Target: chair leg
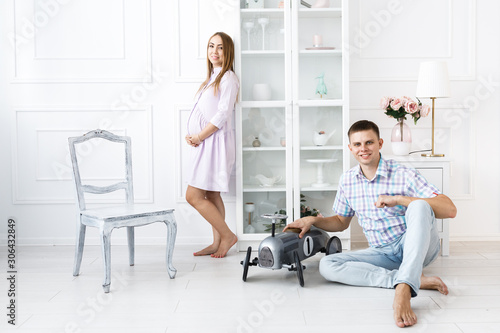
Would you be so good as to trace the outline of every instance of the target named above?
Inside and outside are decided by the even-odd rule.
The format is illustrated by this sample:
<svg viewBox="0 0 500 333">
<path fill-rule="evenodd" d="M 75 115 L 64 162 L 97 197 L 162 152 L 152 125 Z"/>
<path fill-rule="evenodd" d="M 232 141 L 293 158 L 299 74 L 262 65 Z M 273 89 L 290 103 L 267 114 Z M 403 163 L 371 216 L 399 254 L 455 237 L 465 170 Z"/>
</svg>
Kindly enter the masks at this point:
<svg viewBox="0 0 500 333">
<path fill-rule="evenodd" d="M 106 226 L 102 226 L 100 229 L 101 244 L 101 248 L 103 257 L 104 271 L 104 277 L 103 288 L 105 293 L 108 293 L 110 291 L 111 275 L 111 254 L 110 241 L 112 229 Z"/>
<path fill-rule="evenodd" d="M 134 266 L 135 254 L 135 250 L 134 243 L 135 245 L 134 234 L 134 227 L 127 227 L 127 234 L 129 253 L 129 264 L 130 266 Z"/>
<path fill-rule="evenodd" d="M 169 219 L 165 222 L 167 226 L 167 245 L 166 256 L 167 270 L 169 275 L 171 279 L 175 278 L 176 273 L 177 271 L 174 267 L 172 263 L 173 253 L 176 237 L 177 230 L 177 226 L 174 214 L 172 212 Z"/>
<path fill-rule="evenodd" d="M 85 239 L 86 226 L 82 224 L 79 222 L 77 234 L 77 237 L 75 251 L 75 256 L 73 272 L 73 276 L 78 276 L 80 271 L 81 264 Z"/>
</svg>

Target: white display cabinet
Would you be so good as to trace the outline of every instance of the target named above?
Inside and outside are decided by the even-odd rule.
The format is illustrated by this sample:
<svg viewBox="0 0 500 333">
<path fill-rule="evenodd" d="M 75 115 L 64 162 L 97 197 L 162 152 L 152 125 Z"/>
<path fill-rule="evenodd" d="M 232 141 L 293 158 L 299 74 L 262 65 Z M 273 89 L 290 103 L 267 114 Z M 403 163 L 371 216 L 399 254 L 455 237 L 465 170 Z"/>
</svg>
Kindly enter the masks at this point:
<svg viewBox="0 0 500 333">
<path fill-rule="evenodd" d="M 301 217 L 301 203 L 319 211 L 325 216 L 330 216 L 338 185 L 339 176 L 348 168 L 349 164 L 346 136 L 348 121 L 348 94 L 347 19 L 347 0 L 330 1 L 329 8 L 306 8 L 297 0 L 283 1 L 283 8 L 278 8 L 280 1 L 265 0 L 263 8 L 240 8 L 240 40 L 236 42 L 236 68 L 240 81 L 240 94 L 236 117 L 237 145 L 237 230 L 240 250 L 246 250 L 249 245 L 255 248 L 263 238 L 269 235 L 269 220 L 262 219 L 259 215 L 279 212 L 288 214 L 288 223 Z M 350 232 L 336 233 L 342 239 L 344 248 L 350 248 Z M 327 91 L 325 95 L 315 93 L 322 75 Z M 318 40 L 322 42 L 322 46 L 313 46 Z"/>
</svg>

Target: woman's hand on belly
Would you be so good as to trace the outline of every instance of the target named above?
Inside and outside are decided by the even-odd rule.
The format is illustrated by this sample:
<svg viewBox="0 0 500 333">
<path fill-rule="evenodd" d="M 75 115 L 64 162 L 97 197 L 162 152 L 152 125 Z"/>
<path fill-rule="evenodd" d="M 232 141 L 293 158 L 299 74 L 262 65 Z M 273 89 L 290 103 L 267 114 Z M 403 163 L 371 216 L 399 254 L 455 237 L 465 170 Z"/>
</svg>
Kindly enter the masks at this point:
<svg viewBox="0 0 500 333">
<path fill-rule="evenodd" d="M 198 140 L 194 137 L 196 136 L 188 135 L 187 135 L 186 134 L 185 139 L 188 145 L 193 146 L 191 147 L 195 147 L 199 146 L 199 143 L 196 143 L 194 142 Z"/>
</svg>

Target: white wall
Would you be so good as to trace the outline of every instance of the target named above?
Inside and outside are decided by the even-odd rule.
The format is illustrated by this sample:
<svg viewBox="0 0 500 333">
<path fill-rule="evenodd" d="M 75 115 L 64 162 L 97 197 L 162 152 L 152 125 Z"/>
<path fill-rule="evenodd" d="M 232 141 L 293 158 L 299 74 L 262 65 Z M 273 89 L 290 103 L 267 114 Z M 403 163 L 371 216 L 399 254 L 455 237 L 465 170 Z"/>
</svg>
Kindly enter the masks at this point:
<svg viewBox="0 0 500 333">
<path fill-rule="evenodd" d="M 451 98 L 436 99 L 436 152 L 446 154 L 451 160 L 451 191 L 449 195 L 454 201 L 458 209 L 458 215 L 450 224 L 450 235 L 452 240 L 473 240 L 500 239 L 499 204 L 499 177 L 496 171 L 500 156 L 492 151 L 492 143 L 499 139 L 499 119 L 497 110 L 500 96 L 498 21 L 494 16 L 500 11 L 500 3 L 492 0 L 445 0 L 433 1 L 429 0 L 413 1 L 357 0 L 350 1 L 351 51 L 351 122 L 361 119 L 371 119 L 380 125 L 385 142 L 390 142 L 390 130 L 396 123 L 377 108 L 380 98 L 387 95 L 400 96 L 415 96 L 419 62 L 430 60 L 442 60 L 447 62 L 451 78 Z M 413 137 L 413 151 L 430 147 L 431 121 L 429 117 L 420 120 L 417 126 L 411 125 Z M 358 228 L 354 228 L 353 240 L 360 240 L 364 237 Z M 382 152 L 390 155 L 390 144 L 386 144 Z"/>
<path fill-rule="evenodd" d="M 215 31 L 222 30 L 239 39 L 235 34 L 238 28 L 234 12 L 240 1 L 226 0 L 105 0 L 46 0 L 0 2 L 0 149 L 2 156 L 0 179 L 0 219 L 5 222 L 9 215 L 18 220 L 18 241 L 22 244 L 74 244 L 75 208 L 73 201 L 73 186 L 69 178 L 66 138 L 99 127 L 132 135 L 137 199 L 145 203 L 165 204 L 175 208 L 179 227 L 177 244 L 207 243 L 211 236 L 210 228 L 182 198 L 183 182 L 181 176 L 182 159 L 185 153 L 182 122 L 190 108 L 194 94 L 205 73 L 204 51 L 208 37 Z M 437 128 L 442 134 L 437 148 L 452 158 L 452 196 L 460 212 L 451 225 L 451 239 L 500 239 L 500 224 L 498 220 L 499 177 L 495 172 L 499 157 L 493 151 L 500 132 L 495 128 L 499 121 L 495 106 L 500 105 L 498 88 L 500 51 L 498 39 L 499 23 L 495 15 L 499 12 L 500 4 L 493 0 L 414 1 L 350 0 L 350 30 L 353 38 L 363 30 L 369 37 L 362 45 L 351 39 L 351 122 L 364 118 L 377 121 L 385 134 L 394 124 L 378 108 L 379 99 L 385 95 L 414 95 L 419 61 L 438 58 L 448 61 L 452 80 L 452 98 L 437 100 Z M 137 232 L 138 243 L 164 243 L 165 226 L 158 225 L 141 228 Z M 429 140 L 431 119 L 423 119 L 413 130 L 416 145 Z M 227 223 L 235 230 L 234 195 L 226 196 Z M 124 230 L 116 230 L 113 243 L 125 243 Z M 89 228 L 87 242 L 97 244 L 96 231 Z M 354 240 L 363 238 L 358 229 L 354 228 Z M 396 12 L 385 17 L 381 11 Z M 0 232 L 5 233 L 5 223 L 1 223 Z M 17 49 L 12 45 L 16 35 Z"/>
<path fill-rule="evenodd" d="M 211 237 L 211 229 L 182 198 L 180 153 L 185 141 L 178 139 L 186 135 L 179 125 L 183 114 L 189 111 L 195 93 L 205 74 L 205 49 L 209 36 L 219 29 L 232 34 L 237 27 L 234 12 L 240 1 L 156 0 L 45 0 L 23 1 L 18 0 L 0 2 L 1 47 L 0 58 L 0 109 L 2 168 L 0 175 L 0 219 L 5 222 L 8 216 L 16 216 L 18 244 L 74 244 L 76 219 L 73 186 L 69 167 L 67 137 L 79 135 L 97 127 L 132 136 L 136 200 L 143 203 L 160 204 L 175 208 L 179 227 L 177 243 L 207 243 Z M 137 243 L 165 243 L 166 227 L 159 224 L 137 229 Z M 234 229 L 234 195 L 227 206 L 228 223 Z M 113 237 L 113 243 L 125 243 L 125 230 L 116 230 Z M 96 230 L 88 228 L 87 243 L 98 244 Z M 94 178 L 109 179 L 105 169 L 95 169 Z M 0 231 L 5 232 L 3 222 Z"/>
</svg>

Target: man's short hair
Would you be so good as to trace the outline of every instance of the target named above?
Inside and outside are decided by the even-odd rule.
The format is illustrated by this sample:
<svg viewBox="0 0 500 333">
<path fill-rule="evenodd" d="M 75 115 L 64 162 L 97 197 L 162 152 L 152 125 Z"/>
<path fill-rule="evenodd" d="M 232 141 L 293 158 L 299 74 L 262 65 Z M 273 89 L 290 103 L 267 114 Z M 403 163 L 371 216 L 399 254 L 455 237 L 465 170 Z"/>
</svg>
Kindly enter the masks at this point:
<svg viewBox="0 0 500 333">
<path fill-rule="evenodd" d="M 362 131 L 372 130 L 376 133 L 377 137 L 377 139 L 380 139 L 380 132 L 378 127 L 374 122 L 366 120 L 360 120 L 351 125 L 350 130 L 349 128 L 348 134 L 349 142 L 351 134 L 356 133 Z"/>
</svg>

